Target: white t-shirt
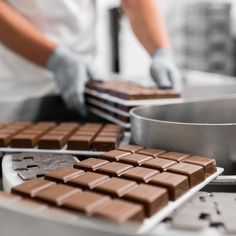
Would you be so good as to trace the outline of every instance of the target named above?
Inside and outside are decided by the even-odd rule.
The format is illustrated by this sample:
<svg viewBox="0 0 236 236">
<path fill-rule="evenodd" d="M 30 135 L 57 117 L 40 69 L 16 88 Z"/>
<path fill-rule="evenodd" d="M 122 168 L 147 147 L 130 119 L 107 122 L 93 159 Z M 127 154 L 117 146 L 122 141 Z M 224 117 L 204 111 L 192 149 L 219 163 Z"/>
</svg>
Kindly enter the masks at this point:
<svg viewBox="0 0 236 236">
<path fill-rule="evenodd" d="M 49 0 L 45 1 L 35 0 L 8 0 L 9 3 L 20 13 L 26 18 L 40 31 L 47 37 L 54 42 L 68 47 L 75 52 L 90 59 L 94 52 L 95 46 L 95 23 L 96 19 L 95 8 L 95 0 Z M 17 55 L 0 43 L 0 101 L 12 99 L 12 98 L 42 96 L 56 92 L 56 85 L 53 79 L 53 75 L 48 71 L 39 67 Z"/>
</svg>

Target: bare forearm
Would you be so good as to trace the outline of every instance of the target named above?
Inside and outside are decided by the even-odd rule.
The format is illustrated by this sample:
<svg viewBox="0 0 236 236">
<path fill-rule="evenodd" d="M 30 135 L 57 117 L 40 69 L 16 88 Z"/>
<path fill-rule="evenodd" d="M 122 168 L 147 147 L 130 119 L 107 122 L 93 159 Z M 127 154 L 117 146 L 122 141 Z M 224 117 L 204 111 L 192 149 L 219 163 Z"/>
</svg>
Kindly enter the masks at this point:
<svg viewBox="0 0 236 236">
<path fill-rule="evenodd" d="M 52 52 L 55 49 L 56 45 L 48 40 L 43 34 L 36 29 L 21 15 L 13 8 L 9 4 L 2 0 L 0 0 L 0 42 L 2 43 L 16 53 L 36 64 L 40 65 L 44 65 L 48 57 Z"/>
<path fill-rule="evenodd" d="M 170 47 L 170 41 L 167 33 L 165 21 L 161 11 L 160 7 L 155 0 L 122 0 L 122 7 L 125 13 L 129 19 L 133 30 L 136 36 L 145 48 L 150 54 L 153 54 L 157 48 L 166 48 Z"/>
</svg>

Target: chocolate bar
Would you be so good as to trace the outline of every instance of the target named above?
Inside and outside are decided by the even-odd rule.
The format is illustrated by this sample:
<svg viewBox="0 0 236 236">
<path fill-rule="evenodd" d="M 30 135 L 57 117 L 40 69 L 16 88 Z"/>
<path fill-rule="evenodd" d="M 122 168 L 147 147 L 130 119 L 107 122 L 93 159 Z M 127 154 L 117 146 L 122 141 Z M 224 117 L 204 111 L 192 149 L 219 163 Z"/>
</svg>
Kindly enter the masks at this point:
<svg viewBox="0 0 236 236">
<path fill-rule="evenodd" d="M 175 165 L 174 165 L 168 168 L 168 171 L 173 172 L 179 174 L 181 174 L 186 175 L 189 179 L 190 186 L 192 187 L 198 184 L 203 181 L 205 177 L 204 168 L 200 166 L 186 163 L 180 163 Z"/>
<path fill-rule="evenodd" d="M 43 136 L 39 139 L 38 146 L 38 148 L 41 149 L 60 149 L 66 144 L 67 138 L 66 140 L 66 135 L 58 134 L 51 134 L 53 135 L 48 134 Z"/>
<path fill-rule="evenodd" d="M 111 178 L 105 182 L 99 185 L 95 188 L 95 191 L 102 193 L 107 194 L 113 197 L 122 197 L 129 192 L 129 191 L 137 186 L 136 182 L 123 179 L 114 177 L 112 178 Z"/>
<path fill-rule="evenodd" d="M 204 167 L 206 177 L 210 175 L 216 171 L 216 161 L 212 158 L 197 156 L 194 156 L 190 157 L 183 161 L 185 163 L 197 165 Z"/>
<path fill-rule="evenodd" d="M 149 182 L 150 179 L 154 176 L 158 174 L 160 172 L 157 170 L 150 169 L 148 168 L 140 167 L 136 167 L 129 170 L 122 174 L 121 173 L 121 177 L 141 183 L 143 182 L 145 183 Z"/>
<path fill-rule="evenodd" d="M 176 200 L 191 188 L 200 183 L 211 173 L 216 170 L 216 163 L 214 159 L 205 157 L 193 156 L 186 154 L 171 154 L 175 160 L 166 159 L 166 155 L 162 158 L 162 153 L 169 153 L 165 150 L 161 151 L 157 149 L 147 149 L 133 145 L 129 145 L 119 148 L 123 151 L 118 150 L 114 150 L 104 154 L 99 158 L 89 158 L 74 164 L 74 167 L 63 167 L 53 171 L 47 172 L 44 179 L 37 179 L 31 180 L 12 188 L 12 193 L 17 195 L 39 201 L 50 206 L 57 207 L 75 212 L 81 212 L 89 216 L 101 217 L 110 220 L 121 223 L 134 222 L 140 222 L 147 218 L 151 217 L 170 202 Z M 132 165 L 121 162 L 127 157 L 136 165 Z M 19 154 L 18 159 L 22 160 L 22 155 Z M 27 162 L 32 164 L 28 157 Z M 157 160 L 157 162 L 150 162 L 153 160 Z M 185 159 L 180 160 L 184 155 Z"/>
<path fill-rule="evenodd" d="M 82 175 L 80 175 L 74 178 L 70 179 L 68 183 L 73 186 L 78 187 L 89 190 L 93 189 L 102 183 L 108 180 L 110 176 L 101 174 L 88 171 Z M 47 176 L 46 177 L 47 179 Z"/>
<path fill-rule="evenodd" d="M 145 167 L 154 169 L 158 170 L 162 172 L 167 170 L 170 167 L 178 163 L 178 162 L 170 160 L 168 160 L 160 158 L 153 158 L 155 159 L 151 159 L 143 163 L 142 166 Z"/>
<path fill-rule="evenodd" d="M 79 193 L 76 194 L 72 197 L 65 201 L 63 205 L 64 207 L 69 209 L 70 210 L 76 210 L 76 211 L 84 213 L 89 216 L 98 209 L 110 203 L 111 202 L 111 198 L 109 196 L 105 196 L 101 194 L 87 191 L 84 191 L 83 194 Z"/>
<path fill-rule="evenodd" d="M 158 156 L 161 158 L 167 159 L 179 162 L 183 161 L 184 159 L 190 156 L 189 154 L 174 152 L 167 152 Z"/>
<path fill-rule="evenodd" d="M 30 127 L 32 124 L 27 122 L 26 124 L 25 122 L 19 123 L 21 122 L 17 122 L 15 123 L 10 124 L 2 126 L 1 125 L 0 136 L 0 147 L 4 147 L 10 144 L 11 140 L 13 136 L 18 134 L 20 132 Z"/>
<path fill-rule="evenodd" d="M 176 91 L 172 90 L 161 90 L 157 88 L 153 87 L 145 87 L 133 82 L 125 81 L 111 80 L 113 81 L 105 81 L 97 83 L 96 81 L 92 82 L 88 82 L 87 86 L 86 95 L 86 103 L 92 112 L 108 120 L 112 120 L 114 122 L 118 124 L 122 124 L 125 128 L 129 128 L 130 119 L 130 115 L 129 113 L 132 108 L 142 105 L 146 102 L 148 105 L 148 100 L 153 99 L 157 100 L 164 99 L 173 99 L 180 98 L 180 94 Z M 96 85 L 92 85 L 93 82 Z"/>
<path fill-rule="evenodd" d="M 168 200 L 168 196 L 167 191 L 163 188 L 150 186 L 145 184 L 140 184 L 135 188 L 127 193 L 124 198 L 133 202 L 143 205 L 145 212 L 146 217 L 150 217 L 163 208 L 167 205 Z"/>
<path fill-rule="evenodd" d="M 124 151 L 117 150 L 113 150 L 108 152 L 107 152 L 102 155 L 101 157 L 104 159 L 111 161 L 119 161 L 120 158 L 131 154 Z"/>
<path fill-rule="evenodd" d="M 150 156 L 134 153 L 135 154 L 131 154 L 127 156 L 122 157 L 118 160 L 121 162 L 129 164 L 136 166 L 140 165 L 145 162 L 153 158 Z"/>
<path fill-rule="evenodd" d="M 144 212 L 142 206 L 127 201 L 116 199 L 114 200 L 113 200 L 108 204 L 101 208 L 100 208 L 96 211 L 95 212 L 95 216 L 120 223 L 127 223 L 132 222 L 130 223 L 137 222 L 142 222 L 144 218 Z"/>
<path fill-rule="evenodd" d="M 74 188 L 66 185 L 58 184 L 52 184 L 51 186 L 42 190 L 37 192 L 35 195 L 35 199 L 38 200 L 44 201 L 44 202 L 58 206 L 61 206 L 66 200 L 67 199 L 74 195 L 78 193 L 81 193 L 81 190 L 78 188 Z M 51 183 L 53 183 L 52 181 Z"/>
<path fill-rule="evenodd" d="M 82 134 L 77 134 L 73 136 L 68 140 L 68 144 L 67 149 L 72 150 L 89 150 L 91 146 L 93 139 L 93 138 L 95 135 L 96 134 L 91 134 L 91 135 L 83 133 L 84 134 L 80 133 Z"/>
<path fill-rule="evenodd" d="M 103 151 L 103 150 L 107 151 L 115 149 L 118 147 L 118 138 L 113 136 L 114 137 L 104 136 L 100 136 L 98 135 L 93 141 L 92 146 L 92 150 L 97 151 Z"/>
<path fill-rule="evenodd" d="M 93 171 L 106 164 L 109 163 L 108 161 L 95 158 L 88 158 L 88 159 L 81 161 L 73 167 L 80 169 L 86 170 L 90 170 Z"/>
<path fill-rule="evenodd" d="M 52 171 L 46 174 L 46 179 L 53 181 L 64 183 L 65 183 L 71 179 L 76 177 L 84 173 L 84 171 L 82 170 L 71 168 L 65 167 L 67 168 L 61 168 L 58 170 Z"/>
<path fill-rule="evenodd" d="M 132 100 L 149 99 L 153 99 L 174 98 L 179 98 L 180 94 L 179 93 L 174 91 L 175 90 L 161 90 L 156 88 L 150 87 L 145 87 L 133 82 L 125 81 L 117 81 L 114 80 L 110 81 L 105 81 L 97 83 L 95 80 L 94 85 L 91 84 L 94 83 L 90 81 L 90 82 L 86 84 L 86 87 L 91 90 L 96 91 L 103 94 L 105 93 L 110 95 L 116 97 L 126 100 Z"/>
<path fill-rule="evenodd" d="M 15 122 L 15 123 L 0 125 L 0 147 L 8 147 L 9 145 L 13 148 L 33 148 L 44 149 L 59 150 L 65 148 L 69 150 L 100 151 L 106 151 L 111 150 L 118 147 L 122 138 L 124 134 L 124 129 L 117 125 L 108 124 L 104 125 L 99 123 L 86 123 L 82 125 L 77 123 L 70 122 L 57 124 L 53 122 L 40 122 L 35 124 L 26 122 L 26 123 Z"/>
<path fill-rule="evenodd" d="M 130 165 L 116 162 L 110 162 L 97 168 L 96 171 L 100 173 L 109 175 L 110 176 L 119 176 L 126 171 L 132 168 L 134 166 Z"/>
<path fill-rule="evenodd" d="M 139 146 L 133 145 L 126 145 L 128 146 L 124 146 L 117 149 L 123 151 L 133 153 L 137 152 L 141 150 L 144 150 L 144 148 Z"/>
<path fill-rule="evenodd" d="M 188 178 L 185 176 L 177 174 L 166 172 L 165 172 L 153 177 L 149 182 L 149 184 L 151 184 L 155 186 L 158 186 L 163 187 L 167 189 L 169 194 L 169 199 L 173 201 L 175 200 L 183 194 L 189 189 L 189 185 Z"/>
<path fill-rule="evenodd" d="M 161 149 L 154 149 L 146 148 L 148 149 L 143 149 L 137 152 L 137 153 L 149 156 L 157 157 L 162 154 L 165 153 L 166 153 L 166 151 Z"/>
<path fill-rule="evenodd" d="M 46 189 L 51 186 L 56 185 L 56 183 L 54 182 L 49 181 L 42 179 L 37 179 L 33 180 L 27 181 L 22 184 L 17 186 L 12 189 L 12 193 L 17 194 L 19 194 L 25 197 L 35 197 L 37 193 L 45 189 Z"/>
</svg>

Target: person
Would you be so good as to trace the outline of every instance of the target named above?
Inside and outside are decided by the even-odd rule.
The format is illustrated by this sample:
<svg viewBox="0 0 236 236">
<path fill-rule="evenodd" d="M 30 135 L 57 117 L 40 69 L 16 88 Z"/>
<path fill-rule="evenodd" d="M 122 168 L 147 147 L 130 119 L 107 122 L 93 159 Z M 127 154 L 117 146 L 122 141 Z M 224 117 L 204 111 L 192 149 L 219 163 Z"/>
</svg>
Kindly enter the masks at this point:
<svg viewBox="0 0 236 236">
<path fill-rule="evenodd" d="M 45 1 L 33 0 L 28 1 L 16 0 L 0 0 L 0 97 L 12 96 L 18 94 L 22 94 L 29 97 L 40 96 L 43 97 L 55 93 L 57 87 L 67 107 L 78 111 L 81 115 L 85 115 L 86 111 L 84 97 L 85 82 L 92 78 L 90 67 L 95 51 L 96 7 L 96 0 L 49 0 Z M 143 46 L 148 52 L 152 58 L 150 70 L 152 78 L 160 88 L 171 88 L 176 80 L 179 76 L 178 70 L 174 62 L 171 51 L 171 45 L 168 36 L 163 15 L 159 5 L 156 0 L 121 0 L 121 6 L 124 13 L 128 18 L 136 36 Z"/>
</svg>

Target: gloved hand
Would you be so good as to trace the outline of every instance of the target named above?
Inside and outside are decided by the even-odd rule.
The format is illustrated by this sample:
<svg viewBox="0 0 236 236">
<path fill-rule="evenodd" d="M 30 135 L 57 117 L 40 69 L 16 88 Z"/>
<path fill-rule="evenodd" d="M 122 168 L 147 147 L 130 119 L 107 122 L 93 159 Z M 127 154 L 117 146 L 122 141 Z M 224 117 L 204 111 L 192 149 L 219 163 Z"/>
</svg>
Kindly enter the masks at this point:
<svg viewBox="0 0 236 236">
<path fill-rule="evenodd" d="M 47 63 L 45 67 L 54 73 L 55 80 L 58 86 L 61 93 L 62 97 L 68 108 L 75 110 L 81 114 L 82 116 L 86 116 L 87 111 L 85 105 L 85 100 L 84 96 L 85 84 L 89 79 L 88 69 L 85 62 L 77 55 L 75 53 L 64 47 L 58 47 L 49 57 Z"/>
<path fill-rule="evenodd" d="M 154 53 L 153 58 L 153 60 L 150 68 L 150 72 L 153 79 L 157 85 L 160 89 L 175 89 L 180 90 L 180 74 L 178 69 L 174 62 L 172 55 L 171 50 L 167 48 L 161 48 L 163 49 L 159 49 Z"/>
</svg>

